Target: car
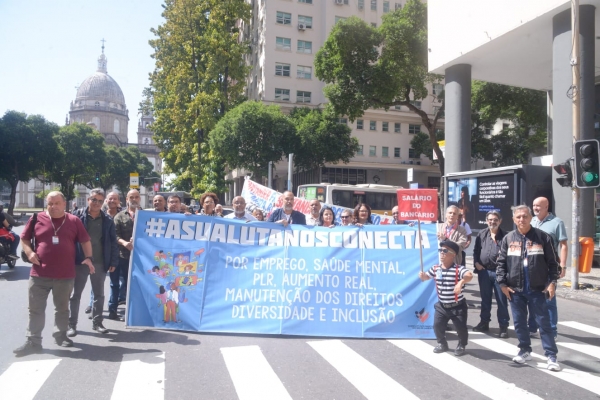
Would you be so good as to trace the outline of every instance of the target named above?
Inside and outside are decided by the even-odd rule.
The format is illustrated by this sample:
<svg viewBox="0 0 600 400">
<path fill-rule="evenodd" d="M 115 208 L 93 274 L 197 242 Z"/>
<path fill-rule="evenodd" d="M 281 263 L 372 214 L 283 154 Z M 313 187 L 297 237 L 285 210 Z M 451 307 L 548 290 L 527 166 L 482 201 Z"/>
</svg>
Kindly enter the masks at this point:
<svg viewBox="0 0 600 400">
<path fill-rule="evenodd" d="M 223 217 L 227 216 L 227 215 L 232 213 L 234 212 L 233 208 L 227 207 L 223 207 L 223 214 L 222 212 Z"/>
</svg>

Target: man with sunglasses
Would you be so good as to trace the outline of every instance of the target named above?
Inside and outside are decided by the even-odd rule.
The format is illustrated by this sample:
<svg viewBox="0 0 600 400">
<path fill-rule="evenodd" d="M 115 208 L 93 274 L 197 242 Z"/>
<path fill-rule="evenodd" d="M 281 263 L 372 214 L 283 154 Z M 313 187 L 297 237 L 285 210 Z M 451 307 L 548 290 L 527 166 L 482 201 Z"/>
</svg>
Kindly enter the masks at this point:
<svg viewBox="0 0 600 400">
<path fill-rule="evenodd" d="M 352 211 L 348 209 L 346 209 L 342 211 L 340 218 L 341 222 L 341 226 L 352 226 L 352 220 L 353 218 Z"/>
<path fill-rule="evenodd" d="M 105 280 L 108 272 L 113 272 L 118 264 L 118 250 L 115 226 L 112 218 L 101 210 L 104 200 L 104 192 L 101 188 L 91 189 L 90 195 L 87 200 L 89 205 L 85 208 L 77 210 L 73 214 L 81 220 L 91 239 L 92 251 L 92 262 L 95 268 L 95 273 L 90 275 L 89 270 L 85 265 L 81 265 L 84 255 L 80 243 L 77 244 L 77 258 L 76 273 L 73 291 L 70 301 L 69 329 L 67 331 L 67 336 L 72 337 L 76 336 L 81 296 L 89 275 L 94 295 L 92 310 L 92 329 L 100 333 L 107 333 L 108 331 L 103 325 L 103 309 L 105 297 L 104 292 Z"/>
<path fill-rule="evenodd" d="M 468 333 L 467 322 L 468 310 L 466 301 L 463 295 L 464 284 L 470 282 L 473 277 L 472 273 L 455 261 L 460 249 L 459 245 L 449 240 L 445 240 L 440 243 L 439 253 L 441 261 L 439 265 L 435 265 L 426 272 L 419 272 L 419 278 L 423 281 L 434 279 L 439 300 L 435 305 L 434 330 L 438 344 L 433 350 L 435 354 L 448 351 L 448 345 L 446 337 L 446 327 L 450 319 L 454 323 L 458 335 L 459 341 L 454 353 L 457 357 L 463 355 L 468 341 Z"/>
<path fill-rule="evenodd" d="M 472 329 L 476 332 L 485 332 L 489 330 L 489 322 L 491 321 L 492 293 L 495 295 L 497 307 L 497 317 L 500 329 L 499 334 L 499 338 L 508 338 L 508 327 L 510 318 L 508 311 L 508 302 L 496 279 L 497 260 L 502 240 L 506 234 L 500 227 L 502 220 L 500 212 L 493 210 L 486 213 L 486 222 L 488 227 L 480 231 L 475 240 L 475 245 L 473 253 L 474 271 L 478 276 L 481 299 L 480 323 Z"/>
</svg>

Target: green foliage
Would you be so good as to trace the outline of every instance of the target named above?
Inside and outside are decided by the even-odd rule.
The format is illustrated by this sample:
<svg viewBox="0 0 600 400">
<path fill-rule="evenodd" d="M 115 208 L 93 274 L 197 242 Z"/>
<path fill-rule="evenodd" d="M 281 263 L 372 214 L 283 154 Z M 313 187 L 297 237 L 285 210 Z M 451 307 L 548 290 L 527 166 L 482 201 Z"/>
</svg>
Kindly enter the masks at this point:
<svg viewBox="0 0 600 400">
<path fill-rule="evenodd" d="M 11 188 L 10 202 L 8 212 L 12 213 L 15 203 L 16 189 L 19 181 L 25 182 L 51 168 L 55 165 L 58 148 L 52 136 L 58 131 L 58 125 L 49 122 L 43 117 L 39 115 L 29 115 L 14 111 L 7 111 L 0 121 L 0 143 L 2 143 L 2 150 L 0 154 L 0 179 L 7 181 Z"/>
<path fill-rule="evenodd" d="M 283 114 L 278 106 L 267 106 L 260 102 L 248 101 L 232 109 L 219 122 L 211 133 L 210 140 L 210 145 L 225 161 L 230 169 L 241 168 L 253 172 L 255 179 L 267 173 L 267 169 L 269 161 L 276 162 L 281 160 L 286 153 L 293 152 L 295 137 L 294 126 L 291 120 Z"/>
<path fill-rule="evenodd" d="M 78 123 L 74 123 L 70 125 L 61 127 L 54 137 L 59 149 L 56 165 L 49 171 L 49 177 L 51 181 L 59 184 L 62 192 L 69 200 L 74 198 L 74 187 L 80 184 L 90 187 L 90 182 L 92 181 L 96 171 L 101 171 L 105 170 L 106 164 L 106 153 L 104 147 L 104 139 L 102 135 L 86 124 Z"/>
<path fill-rule="evenodd" d="M 420 155 L 422 154 L 426 156 L 435 163 L 438 161 L 433 159 L 433 149 L 430 136 L 428 134 L 421 132 L 415 134 L 411 142 L 411 148 L 414 148 L 415 154 Z M 435 139 L 437 142 L 445 139 L 445 132 L 441 130 L 437 130 Z"/>
<path fill-rule="evenodd" d="M 100 176 L 100 186 L 107 192 L 113 185 L 118 187 L 121 192 L 127 192 L 129 188 L 130 176 L 130 172 L 136 172 L 141 176 L 148 178 L 151 177 L 153 166 L 146 156 L 141 153 L 138 148 L 131 146 L 118 148 L 107 144 L 105 151 L 106 151 L 106 166 Z M 98 185 L 92 178 L 87 185 L 90 189 Z M 157 180 L 150 180 L 146 182 L 145 186 L 151 186 Z"/>
<path fill-rule="evenodd" d="M 371 108 L 388 110 L 392 106 L 401 105 L 418 115 L 427 130 L 434 150 L 438 157 L 442 176 L 444 171 L 444 161 L 443 156 L 435 140 L 437 122 L 444 112 L 443 93 L 435 99 L 441 104 L 439 110 L 432 118 L 427 113 L 411 104 L 411 100 L 421 100 L 428 96 L 428 85 L 443 81 L 441 76 L 428 73 L 427 60 L 427 5 L 418 0 L 409 0 L 404 7 L 393 12 L 385 14 L 381 25 L 376 29 L 357 17 L 352 17 L 335 25 L 326 41 L 315 57 L 315 75 L 328 84 L 324 90 L 333 108 L 335 115 L 346 115 L 353 120 L 363 115 L 365 110 Z"/>
<path fill-rule="evenodd" d="M 502 166 L 528 163 L 531 156 L 546 154 L 547 119 L 546 110 L 546 94 L 540 91 L 478 81 L 474 81 L 472 85 L 472 94 L 471 101 L 473 114 L 472 119 L 473 124 L 472 133 L 472 157 L 494 161 L 494 166 Z M 505 129 L 500 133 L 487 138 L 484 134 L 486 128 L 491 128 L 498 119 L 510 121 L 510 127 Z"/>
<path fill-rule="evenodd" d="M 204 178 L 203 154 L 211 152 L 203 144 L 218 121 L 232 105 L 237 104 L 243 100 L 243 90 L 248 69 L 242 57 L 248 52 L 248 44 L 239 40 L 236 24 L 241 20 L 249 21 L 251 6 L 242 0 L 165 0 L 163 16 L 166 22 L 152 31 L 157 38 L 149 42 L 154 49 L 155 69 L 150 76 L 150 87 L 145 92 L 146 100 L 140 105 L 142 109 L 152 108 L 155 118 L 152 129 L 165 162 L 165 172 L 177 174 L 177 178 L 173 184 L 180 190 L 189 190 L 199 185 Z M 213 173 L 225 175 L 224 169 Z"/>
<path fill-rule="evenodd" d="M 328 109 L 324 110 L 304 108 L 295 108 L 289 115 L 295 127 L 295 133 L 297 138 L 294 150 L 294 163 L 297 170 L 310 170 L 321 167 L 327 163 L 336 164 L 340 162 L 348 163 L 359 149 L 358 139 L 351 136 L 351 130 L 347 125 L 338 123 L 338 118 Z"/>
</svg>

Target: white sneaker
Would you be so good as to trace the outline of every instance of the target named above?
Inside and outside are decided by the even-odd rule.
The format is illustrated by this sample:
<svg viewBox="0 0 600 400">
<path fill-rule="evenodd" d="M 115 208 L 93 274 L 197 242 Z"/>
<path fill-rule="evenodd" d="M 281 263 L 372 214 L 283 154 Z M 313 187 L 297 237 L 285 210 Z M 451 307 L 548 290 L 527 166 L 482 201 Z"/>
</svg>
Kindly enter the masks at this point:
<svg viewBox="0 0 600 400">
<path fill-rule="evenodd" d="M 523 364 L 527 361 L 533 360 L 529 352 L 523 350 L 519 351 L 519 352 L 517 356 L 513 357 L 512 361 L 519 364 Z"/>
<path fill-rule="evenodd" d="M 547 369 L 551 371 L 560 371 L 560 367 L 557 361 L 557 360 L 556 356 L 548 356 L 547 363 Z"/>
</svg>

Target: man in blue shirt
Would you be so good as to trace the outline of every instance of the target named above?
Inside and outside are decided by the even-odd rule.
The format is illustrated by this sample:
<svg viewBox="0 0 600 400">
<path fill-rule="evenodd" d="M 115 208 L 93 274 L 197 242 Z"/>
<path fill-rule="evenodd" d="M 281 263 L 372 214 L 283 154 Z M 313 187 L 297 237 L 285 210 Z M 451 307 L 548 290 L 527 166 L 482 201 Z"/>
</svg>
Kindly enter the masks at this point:
<svg viewBox="0 0 600 400">
<path fill-rule="evenodd" d="M 283 208 L 279 208 L 274 210 L 267 221 L 282 224 L 285 228 L 289 224 L 295 224 L 306 225 L 306 219 L 304 214 L 300 212 L 293 209 L 294 203 L 295 198 L 293 192 L 289 191 L 285 191 L 282 195 L 283 201 Z"/>
<path fill-rule="evenodd" d="M 563 221 L 548 211 L 549 207 L 549 202 L 547 198 L 543 197 L 539 197 L 534 200 L 533 205 L 533 211 L 535 215 L 532 220 L 531 225 L 535 228 L 540 229 L 550 235 L 557 256 L 557 260 L 562 270 L 560 273 L 560 278 L 565 277 L 568 253 L 567 236 L 565 225 Z M 556 296 L 551 299 L 547 300 L 548 309 L 550 316 L 550 322 L 554 335 L 555 341 L 557 338 L 557 325 L 558 317 Z M 530 317 L 528 322 L 530 335 L 535 335 L 538 327 L 531 312 Z"/>
</svg>

